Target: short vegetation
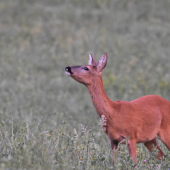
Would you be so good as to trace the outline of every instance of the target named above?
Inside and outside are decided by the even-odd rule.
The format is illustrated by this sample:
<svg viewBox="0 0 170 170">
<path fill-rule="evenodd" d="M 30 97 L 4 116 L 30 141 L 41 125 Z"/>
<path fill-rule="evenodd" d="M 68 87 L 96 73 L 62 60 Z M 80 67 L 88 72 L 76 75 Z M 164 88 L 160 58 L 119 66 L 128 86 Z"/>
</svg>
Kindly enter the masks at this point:
<svg viewBox="0 0 170 170">
<path fill-rule="evenodd" d="M 0 3 L 0 170 L 7 169 L 59 169 L 106 170 L 104 169 L 127 170 L 137 169 L 142 170 L 149 169 L 147 170 L 166 170 L 170 169 L 170 152 L 162 143 L 158 137 L 158 142 L 165 155 L 165 156 L 160 162 L 156 157 L 157 150 L 154 148 L 152 155 L 142 144 L 138 144 L 137 149 L 137 164 L 134 164 L 129 155 L 126 145 L 119 145 L 120 152 L 116 151 L 117 161 L 113 167 L 111 149 L 109 141 L 102 130 L 100 120 L 94 108 L 91 100 L 86 88 L 72 79 L 65 75 L 65 67 L 69 65 L 84 65 L 88 63 L 88 54 L 91 52 L 97 61 L 104 53 L 108 53 L 108 62 L 103 74 L 103 81 L 106 92 L 110 99 L 115 100 L 124 100 L 129 101 L 145 95 L 156 94 L 161 96 L 170 101 L 170 0 L 127 0 L 47 0 L 1 0 Z"/>
</svg>

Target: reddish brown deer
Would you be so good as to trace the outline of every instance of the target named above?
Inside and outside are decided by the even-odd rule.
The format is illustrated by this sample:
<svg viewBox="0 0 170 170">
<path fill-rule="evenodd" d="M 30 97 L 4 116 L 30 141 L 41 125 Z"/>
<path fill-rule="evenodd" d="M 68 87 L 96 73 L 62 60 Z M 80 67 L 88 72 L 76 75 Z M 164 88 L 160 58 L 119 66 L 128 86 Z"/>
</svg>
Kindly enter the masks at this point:
<svg viewBox="0 0 170 170">
<path fill-rule="evenodd" d="M 113 152 L 113 156 L 115 159 L 114 151 L 117 147 L 119 143 L 125 143 L 128 136 L 127 146 L 131 157 L 136 164 L 136 155 L 137 157 L 136 148 L 136 143 L 143 143 L 147 147 L 149 151 L 152 151 L 154 145 L 158 150 L 158 160 L 164 155 L 157 143 L 157 136 L 159 135 L 162 141 L 170 151 L 170 102 L 162 97 L 155 95 L 150 95 L 141 97 L 135 100 L 129 102 L 125 101 L 111 101 L 106 94 L 103 86 L 102 77 L 102 72 L 106 65 L 107 61 L 107 54 L 104 54 L 97 63 L 90 53 L 89 56 L 89 64 L 81 66 L 69 66 L 65 68 L 67 74 L 74 79 L 79 82 L 85 85 L 89 92 L 94 105 L 100 117 L 105 118 L 105 122 L 102 127 L 110 140 Z"/>
</svg>

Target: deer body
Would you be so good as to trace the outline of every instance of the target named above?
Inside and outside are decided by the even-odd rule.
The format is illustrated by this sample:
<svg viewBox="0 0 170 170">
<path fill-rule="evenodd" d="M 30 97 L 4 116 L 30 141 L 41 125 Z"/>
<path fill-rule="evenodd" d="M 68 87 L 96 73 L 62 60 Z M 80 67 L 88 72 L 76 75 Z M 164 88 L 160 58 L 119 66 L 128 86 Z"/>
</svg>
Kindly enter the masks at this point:
<svg viewBox="0 0 170 170">
<path fill-rule="evenodd" d="M 129 152 L 135 163 L 136 161 L 136 143 L 144 143 L 147 148 L 152 152 L 153 144 L 159 150 L 158 155 L 159 160 L 164 155 L 160 148 L 157 144 L 156 140 L 158 135 L 159 135 L 162 141 L 167 147 L 170 151 L 170 102 L 162 97 L 155 95 L 150 95 L 141 97 L 135 100 L 129 102 L 123 101 L 111 101 L 106 94 L 104 89 L 101 75 L 103 70 L 106 65 L 107 59 L 107 55 L 105 54 L 102 56 L 98 63 L 94 60 L 90 53 L 89 58 L 89 65 L 83 66 L 78 66 L 66 67 L 66 73 L 74 79 L 86 86 L 90 95 L 95 108 L 101 118 L 103 115 L 106 121 L 103 127 L 104 130 L 110 140 L 114 157 L 114 151 L 117 147 L 120 142 L 124 144 L 128 136 L 129 137 L 127 144 Z"/>
</svg>

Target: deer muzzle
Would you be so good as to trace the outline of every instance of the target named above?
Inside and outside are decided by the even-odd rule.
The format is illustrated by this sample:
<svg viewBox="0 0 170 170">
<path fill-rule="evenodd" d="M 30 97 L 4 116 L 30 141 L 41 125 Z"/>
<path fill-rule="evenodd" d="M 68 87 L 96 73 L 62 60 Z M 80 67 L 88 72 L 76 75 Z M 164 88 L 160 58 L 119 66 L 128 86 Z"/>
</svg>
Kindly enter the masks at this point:
<svg viewBox="0 0 170 170">
<path fill-rule="evenodd" d="M 71 71 L 71 67 L 69 66 L 68 66 L 65 68 L 66 74 L 70 75 L 75 74 Z"/>
</svg>

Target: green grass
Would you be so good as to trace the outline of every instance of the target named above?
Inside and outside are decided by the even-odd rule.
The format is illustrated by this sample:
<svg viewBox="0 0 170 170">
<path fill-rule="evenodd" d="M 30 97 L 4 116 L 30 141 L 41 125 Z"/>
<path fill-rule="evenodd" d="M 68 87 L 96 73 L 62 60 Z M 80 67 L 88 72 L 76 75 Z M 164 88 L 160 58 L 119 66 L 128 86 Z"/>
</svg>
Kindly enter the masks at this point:
<svg viewBox="0 0 170 170">
<path fill-rule="evenodd" d="M 2 169 L 6 169 L 10 168 L 15 169 L 129 169 L 166 169 L 170 168 L 169 161 L 170 157 L 168 152 L 166 150 L 166 154 L 162 161 L 158 161 L 157 156 L 157 152 L 156 148 L 151 155 L 142 144 L 138 145 L 137 150 L 138 154 L 137 159 L 138 163 L 136 164 L 132 161 L 126 148 L 120 145 L 119 144 L 120 152 L 116 149 L 116 156 L 117 160 L 113 168 L 111 152 L 110 147 L 107 142 L 101 128 L 98 132 L 94 132 L 83 125 L 81 125 L 78 132 L 75 128 L 72 132 L 70 130 L 68 133 L 68 126 L 65 121 L 63 121 L 51 131 L 47 131 L 39 130 L 39 124 L 35 129 L 31 129 L 28 124 L 20 122 L 14 122 L 12 118 L 10 126 L 6 126 L 5 123 L 1 123 L 0 129 L 1 127 L 0 135 L 1 141 L 0 145 L 1 155 L 0 153 L 1 159 L 0 164 Z"/>
<path fill-rule="evenodd" d="M 95 0 L 91 1 L 87 0 L 47 0 L 0 0 L 0 140 L 0 169 L 113 169 L 110 144 L 99 123 L 100 121 L 86 88 L 82 85 L 69 78 L 65 73 L 64 68 L 69 65 L 83 65 L 88 63 L 88 54 L 91 53 L 97 61 L 104 53 L 108 54 L 108 63 L 103 74 L 103 79 L 106 92 L 109 97 L 113 100 L 125 100 L 129 101 L 148 94 L 157 94 L 170 101 L 170 71 L 169 67 L 170 59 L 170 2 L 167 0 L 162 1 L 156 0 L 121 0 Z M 160 163 L 154 155 L 149 153 L 142 144 L 138 145 L 138 165 L 139 169 L 166 169 L 170 168 L 169 150 L 158 140 L 166 156 Z M 115 169 L 134 169 L 134 165 L 129 156 L 126 146 L 121 145 L 121 152 L 118 156 L 118 160 L 115 165 Z M 82 125 L 90 131 L 85 135 L 82 129 Z"/>
</svg>

